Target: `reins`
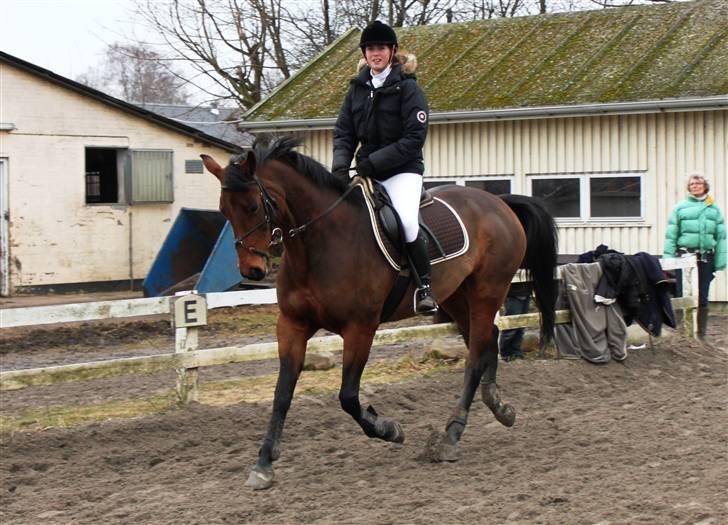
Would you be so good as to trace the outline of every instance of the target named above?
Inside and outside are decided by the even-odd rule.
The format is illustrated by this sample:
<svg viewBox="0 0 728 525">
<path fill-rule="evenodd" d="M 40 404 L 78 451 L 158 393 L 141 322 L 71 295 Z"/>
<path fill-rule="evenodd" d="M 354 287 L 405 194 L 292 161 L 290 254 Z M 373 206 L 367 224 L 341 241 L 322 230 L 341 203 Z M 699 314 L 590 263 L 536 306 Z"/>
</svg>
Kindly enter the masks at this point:
<svg viewBox="0 0 728 525">
<path fill-rule="evenodd" d="M 344 193 L 325 210 L 320 214 L 306 223 L 301 226 L 289 230 L 288 235 L 289 238 L 293 238 L 306 230 L 310 226 L 315 222 L 324 217 L 339 205 L 350 194 L 354 187 L 354 184 L 350 184 Z"/>
<path fill-rule="evenodd" d="M 277 203 L 271 196 L 267 189 L 257 175 L 253 175 L 253 180 L 238 183 L 243 186 L 247 186 L 256 185 L 260 192 L 265 214 L 264 218 L 258 223 L 249 229 L 243 234 L 235 239 L 234 244 L 252 253 L 262 257 L 267 261 L 270 259 L 271 255 L 267 252 L 248 245 L 244 240 L 250 235 L 265 225 L 270 229 L 271 237 L 268 248 L 282 243 L 285 238 L 291 239 L 301 234 L 314 223 L 327 215 L 337 207 L 340 203 L 344 201 L 354 188 L 355 184 L 350 184 L 342 195 L 339 196 L 333 203 L 317 216 L 300 226 L 290 229 L 285 236 L 281 228 L 275 225 L 276 217 Z M 221 189 L 232 191 L 238 191 L 240 190 L 230 188 L 223 184 Z"/>
</svg>

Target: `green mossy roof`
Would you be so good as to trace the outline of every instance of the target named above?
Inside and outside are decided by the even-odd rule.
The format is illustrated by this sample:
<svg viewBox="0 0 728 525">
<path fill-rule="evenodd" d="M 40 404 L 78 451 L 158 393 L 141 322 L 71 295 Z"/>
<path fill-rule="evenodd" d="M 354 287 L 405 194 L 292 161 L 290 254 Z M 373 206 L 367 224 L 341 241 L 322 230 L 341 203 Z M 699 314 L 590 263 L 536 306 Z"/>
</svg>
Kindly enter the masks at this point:
<svg viewBox="0 0 728 525">
<path fill-rule="evenodd" d="M 428 98 L 431 111 L 440 112 L 651 100 L 728 94 L 728 0 L 699 0 L 691 2 L 471 22 L 402 28 L 397 30 L 401 48 L 418 55 L 417 77 Z M 354 30 L 346 34 L 246 115 L 248 121 L 266 121 L 336 117 L 360 56 L 358 46 L 359 32 Z"/>
</svg>

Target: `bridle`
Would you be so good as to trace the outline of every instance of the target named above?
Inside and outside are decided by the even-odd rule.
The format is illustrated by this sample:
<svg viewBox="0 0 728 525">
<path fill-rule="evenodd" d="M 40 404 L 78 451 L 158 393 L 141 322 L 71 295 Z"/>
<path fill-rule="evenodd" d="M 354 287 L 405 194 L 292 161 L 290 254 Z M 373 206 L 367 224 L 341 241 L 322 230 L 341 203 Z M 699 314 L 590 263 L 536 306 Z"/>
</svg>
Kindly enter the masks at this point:
<svg viewBox="0 0 728 525">
<path fill-rule="evenodd" d="M 281 244 L 285 238 L 292 238 L 304 232 L 309 226 L 329 213 L 345 199 L 355 186 L 351 183 L 344 193 L 325 210 L 320 214 L 304 224 L 291 229 L 285 235 L 282 229 L 275 225 L 278 205 L 258 176 L 254 174 L 252 180 L 246 181 L 236 181 L 234 189 L 222 183 L 222 189 L 230 191 L 242 191 L 242 188 L 256 185 L 259 191 L 264 210 L 264 218 L 234 240 L 234 245 L 263 258 L 267 262 L 272 258 L 268 251 L 261 250 L 247 244 L 244 240 L 263 226 L 267 226 L 271 234 L 271 239 L 267 247 L 268 248 Z"/>
<path fill-rule="evenodd" d="M 268 226 L 271 233 L 271 239 L 267 248 L 280 244 L 283 240 L 283 233 L 280 227 L 275 226 L 276 212 L 278 206 L 275 200 L 271 196 L 269 192 L 259 179 L 257 175 L 253 175 L 253 179 L 248 181 L 236 181 L 234 189 L 223 183 L 221 189 L 235 192 L 242 191 L 243 188 L 255 185 L 259 190 L 264 211 L 264 218 L 241 235 L 234 240 L 234 245 L 244 249 L 269 261 L 271 256 L 269 252 L 261 250 L 247 244 L 244 240 L 263 226 Z"/>
</svg>

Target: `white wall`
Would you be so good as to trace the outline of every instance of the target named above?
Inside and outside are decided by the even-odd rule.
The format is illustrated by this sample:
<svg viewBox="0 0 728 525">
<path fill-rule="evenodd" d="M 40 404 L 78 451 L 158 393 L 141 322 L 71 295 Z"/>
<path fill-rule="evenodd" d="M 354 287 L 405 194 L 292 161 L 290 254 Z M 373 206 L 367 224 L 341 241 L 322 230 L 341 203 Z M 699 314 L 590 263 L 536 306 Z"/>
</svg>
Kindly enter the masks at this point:
<svg viewBox="0 0 728 525">
<path fill-rule="evenodd" d="M 627 253 L 645 251 L 662 254 L 667 218 L 673 206 L 686 196 L 685 174 L 692 171 L 702 171 L 711 182 L 713 194 L 725 217 L 728 206 L 728 110 L 715 111 L 620 115 L 431 125 L 425 149 L 426 177 L 481 176 L 512 176 L 512 192 L 527 193 L 527 174 L 639 171 L 643 180 L 644 220 L 630 223 L 618 222 L 591 224 L 559 222 L 560 253 L 579 254 L 603 244 Z M 331 162 L 331 131 L 314 131 L 306 134 L 306 151 L 327 165 Z M 711 289 L 711 300 L 728 301 L 728 281 L 725 271 L 718 273 Z"/>
<path fill-rule="evenodd" d="M 224 163 L 230 154 L 221 149 L 205 145 L 185 135 L 154 124 L 5 64 L 0 64 L 2 122 L 15 124 L 16 130 L 0 133 L 0 157 L 8 158 L 10 225 L 10 287 L 143 278 L 181 207 L 218 209 L 219 184 L 211 174 L 184 174 L 184 160 L 198 159 L 200 153 L 207 153 Z M 91 146 L 174 150 L 174 202 L 162 204 L 116 205 L 85 205 L 85 148 Z M 130 266 L 130 238 L 132 257 Z"/>
</svg>

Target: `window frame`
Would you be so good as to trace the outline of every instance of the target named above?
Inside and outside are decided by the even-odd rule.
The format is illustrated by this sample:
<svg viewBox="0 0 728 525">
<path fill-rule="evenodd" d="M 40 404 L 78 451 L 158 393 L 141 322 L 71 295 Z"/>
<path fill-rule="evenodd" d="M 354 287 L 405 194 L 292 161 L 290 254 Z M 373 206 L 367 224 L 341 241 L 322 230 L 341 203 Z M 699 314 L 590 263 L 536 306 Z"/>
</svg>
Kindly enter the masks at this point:
<svg viewBox="0 0 728 525">
<path fill-rule="evenodd" d="M 554 217 L 557 223 L 562 224 L 570 223 L 583 225 L 588 224 L 633 223 L 642 223 L 646 222 L 645 210 L 646 206 L 644 196 L 646 170 L 632 170 L 628 171 L 611 171 L 564 173 L 526 173 L 526 184 L 528 195 L 533 196 L 533 180 L 569 179 L 579 179 L 579 217 Z M 591 191 L 590 180 L 601 178 L 629 178 L 638 178 L 640 191 L 639 198 L 639 216 L 625 216 L 591 217 Z"/>
</svg>

